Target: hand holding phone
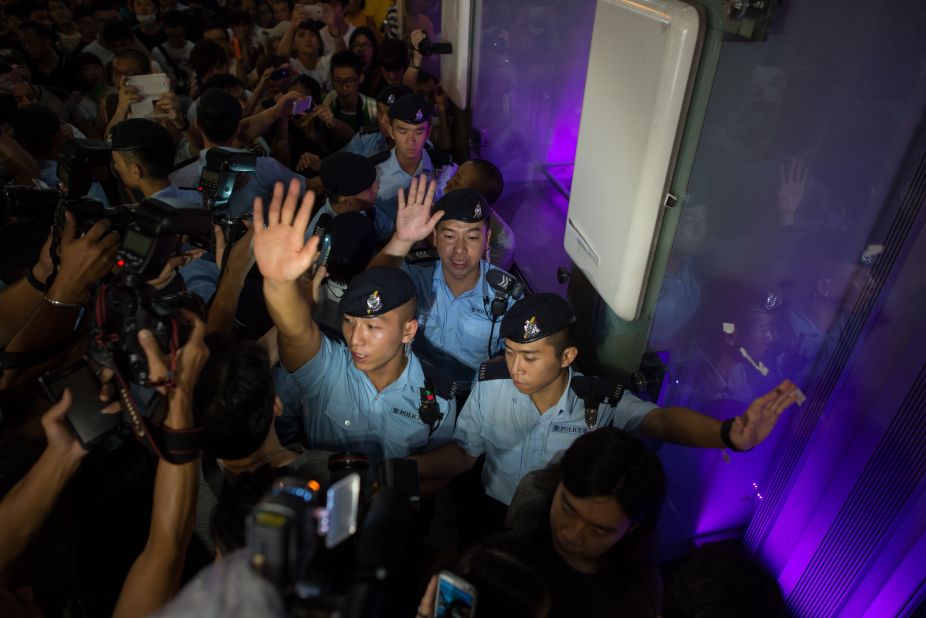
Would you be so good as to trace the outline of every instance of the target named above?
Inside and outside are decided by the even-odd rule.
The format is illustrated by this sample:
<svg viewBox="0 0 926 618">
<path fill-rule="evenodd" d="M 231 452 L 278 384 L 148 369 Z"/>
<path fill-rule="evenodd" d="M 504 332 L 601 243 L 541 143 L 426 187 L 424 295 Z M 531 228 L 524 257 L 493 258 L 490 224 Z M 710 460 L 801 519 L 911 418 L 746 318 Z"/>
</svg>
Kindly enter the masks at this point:
<svg viewBox="0 0 926 618">
<path fill-rule="evenodd" d="M 437 590 L 434 605 L 435 610 L 434 614 L 435 618 L 450 617 L 458 618 L 463 617 L 469 618 L 474 615 L 474 611 L 476 606 L 477 594 L 476 588 L 466 580 L 448 571 L 441 571 L 438 577 Z"/>
<path fill-rule="evenodd" d="M 39 378 L 39 382 L 49 399 L 58 405 L 65 404 L 64 392 L 66 388 L 69 393 L 69 404 L 61 414 L 83 449 L 88 450 L 103 439 L 120 424 L 119 415 L 105 414 L 101 411 L 105 404 L 100 401 L 100 383 L 86 359 L 82 358 L 63 367 L 48 372 Z M 51 445 L 54 427 L 47 424 L 44 417 L 43 422 Z M 62 439 L 59 434 L 58 441 Z"/>
<path fill-rule="evenodd" d="M 302 115 L 306 113 L 311 110 L 312 104 L 312 98 L 310 95 L 299 101 L 296 102 L 293 107 L 292 114 L 294 116 Z"/>
</svg>

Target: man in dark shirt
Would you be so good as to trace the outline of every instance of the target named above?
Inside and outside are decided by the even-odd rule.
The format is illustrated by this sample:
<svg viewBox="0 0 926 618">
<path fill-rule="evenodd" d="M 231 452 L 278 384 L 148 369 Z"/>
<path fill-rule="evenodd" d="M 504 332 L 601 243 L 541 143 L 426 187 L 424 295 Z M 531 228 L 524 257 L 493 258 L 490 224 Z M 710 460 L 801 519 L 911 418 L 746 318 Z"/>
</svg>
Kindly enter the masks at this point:
<svg viewBox="0 0 926 618">
<path fill-rule="evenodd" d="M 132 0 L 134 10 L 138 25 L 131 30 L 133 34 L 149 51 L 166 42 L 166 37 L 161 26 L 158 13 L 158 4 L 157 0 Z"/>
<path fill-rule="evenodd" d="M 19 36 L 24 51 L 27 56 L 31 71 L 32 82 L 38 85 L 58 89 L 66 96 L 70 92 L 79 88 L 77 73 L 72 67 L 68 66 L 64 57 L 57 53 L 54 46 L 54 35 L 48 27 L 37 22 L 29 21 L 20 25 Z"/>
</svg>

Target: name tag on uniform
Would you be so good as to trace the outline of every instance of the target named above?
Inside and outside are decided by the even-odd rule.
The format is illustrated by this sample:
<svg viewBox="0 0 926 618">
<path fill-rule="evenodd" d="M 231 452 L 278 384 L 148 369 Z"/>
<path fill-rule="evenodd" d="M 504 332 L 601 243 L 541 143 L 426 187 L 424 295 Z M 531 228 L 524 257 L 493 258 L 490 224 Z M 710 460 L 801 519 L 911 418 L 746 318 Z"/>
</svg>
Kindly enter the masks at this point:
<svg viewBox="0 0 926 618">
<path fill-rule="evenodd" d="M 469 312 L 473 315 L 485 319 L 492 319 L 483 307 L 479 307 L 474 305 L 469 307 Z"/>
<path fill-rule="evenodd" d="M 399 409 L 394 407 L 391 412 L 395 414 L 409 418 L 415 420 L 419 420 L 419 414 Z"/>
<path fill-rule="evenodd" d="M 575 434 L 577 435 L 586 433 L 590 430 L 587 427 L 571 425 L 559 424 L 553 424 L 551 430 L 555 433 L 560 433 Z"/>
</svg>

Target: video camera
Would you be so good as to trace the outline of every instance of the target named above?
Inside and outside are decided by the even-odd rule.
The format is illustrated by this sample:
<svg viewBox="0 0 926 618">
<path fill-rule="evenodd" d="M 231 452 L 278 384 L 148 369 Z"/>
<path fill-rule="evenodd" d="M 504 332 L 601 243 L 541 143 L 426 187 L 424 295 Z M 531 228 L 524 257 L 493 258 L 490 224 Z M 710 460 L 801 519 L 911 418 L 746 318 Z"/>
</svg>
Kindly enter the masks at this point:
<svg viewBox="0 0 926 618">
<path fill-rule="evenodd" d="M 179 200 L 150 198 L 137 206 L 133 223 L 127 229 L 117 256 L 117 266 L 124 268 L 112 283 L 101 285 L 97 299 L 96 332 L 94 353 L 103 364 L 116 369 L 138 384 L 147 385 L 149 377 L 146 357 L 138 341 L 138 330 L 149 329 L 163 351 L 173 353 L 185 343 L 189 336 L 189 326 L 179 316 L 181 308 L 202 314 L 197 298 L 189 294 L 165 295 L 145 282 L 158 276 L 168 259 L 180 252 L 184 235 L 202 235 L 211 230 L 212 218 L 209 212 L 192 203 Z"/>
<path fill-rule="evenodd" d="M 254 569 L 276 585 L 291 612 L 296 614 L 307 609 L 340 610 L 342 616 L 375 616 L 385 596 L 387 586 L 401 553 L 409 517 L 419 501 L 417 463 L 404 458 L 383 461 L 379 469 L 379 488 L 366 505 L 362 498 L 365 493 L 361 476 L 356 470 L 348 472 L 323 494 L 317 482 L 287 478 L 277 482 L 248 516 L 246 529 L 247 545 Z M 336 465 L 343 474 L 345 457 L 354 462 L 356 455 L 338 454 L 328 460 L 333 479 Z"/>
<path fill-rule="evenodd" d="M 418 47 L 418 52 L 422 54 L 422 56 L 441 55 L 453 54 L 452 44 L 448 42 L 433 42 L 427 37 L 419 42 Z"/>
</svg>

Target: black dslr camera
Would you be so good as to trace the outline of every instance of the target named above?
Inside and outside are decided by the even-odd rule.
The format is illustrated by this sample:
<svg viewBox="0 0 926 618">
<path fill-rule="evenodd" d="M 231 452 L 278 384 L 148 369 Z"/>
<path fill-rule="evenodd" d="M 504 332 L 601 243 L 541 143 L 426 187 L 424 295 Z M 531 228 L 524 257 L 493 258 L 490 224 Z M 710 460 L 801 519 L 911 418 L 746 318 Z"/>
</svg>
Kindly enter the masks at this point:
<svg viewBox="0 0 926 618">
<path fill-rule="evenodd" d="M 418 47 L 418 52 L 422 54 L 422 56 L 441 55 L 453 54 L 452 44 L 448 42 L 433 42 L 427 37 L 419 42 Z"/>
<path fill-rule="evenodd" d="M 209 212 L 191 203 L 178 200 L 148 198 L 137 207 L 134 222 L 125 233 L 117 258 L 117 266 L 124 268 L 112 283 L 101 285 L 98 292 L 96 321 L 95 354 L 103 364 L 119 370 L 124 376 L 141 385 L 147 384 L 149 377 L 146 357 L 138 341 L 138 330 L 147 329 L 153 333 L 161 349 L 169 353 L 178 350 L 189 338 L 189 328 L 185 320 L 179 319 L 180 309 L 186 309 L 202 314 L 198 298 L 186 293 L 166 295 L 144 282 L 159 276 L 167 260 L 179 252 L 186 234 L 203 234 L 211 230 L 212 220 Z"/>
</svg>

